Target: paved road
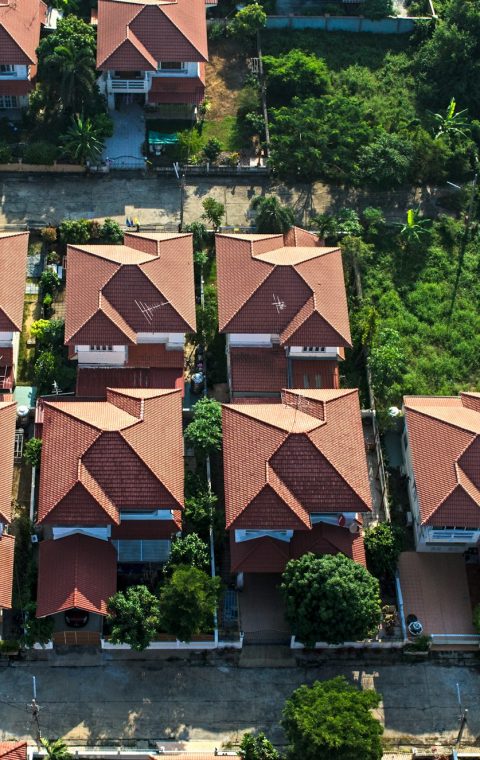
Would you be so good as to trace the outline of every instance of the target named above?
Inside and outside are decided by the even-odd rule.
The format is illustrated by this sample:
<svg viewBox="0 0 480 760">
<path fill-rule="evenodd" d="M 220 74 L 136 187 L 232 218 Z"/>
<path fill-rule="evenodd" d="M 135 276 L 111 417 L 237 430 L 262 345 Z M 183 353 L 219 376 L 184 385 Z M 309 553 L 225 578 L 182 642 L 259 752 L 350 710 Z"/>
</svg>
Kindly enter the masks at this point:
<svg viewBox="0 0 480 760">
<path fill-rule="evenodd" d="M 139 742 L 168 740 L 193 741 L 212 748 L 248 729 L 263 729 L 277 744 L 283 741 L 279 721 L 284 700 L 300 683 L 328 678 L 341 673 L 366 688 L 375 688 L 384 696 L 379 715 L 385 724 L 385 737 L 393 742 L 429 745 L 454 741 L 458 730 L 457 681 L 460 685 L 464 706 L 469 707 L 469 725 L 464 735 L 465 741 L 471 743 L 480 731 L 480 681 L 478 668 L 421 662 L 383 665 L 370 664 L 359 659 L 306 668 L 236 668 L 219 658 L 216 665 L 194 665 L 157 659 L 152 661 L 105 661 L 98 666 L 71 667 L 71 658 L 56 657 L 55 664 L 38 662 L 0 669 L 0 738 L 32 736 L 32 726 L 25 706 L 31 697 L 31 676 L 36 674 L 41 727 L 45 736 L 63 735 L 71 743 L 134 739 Z"/>
<path fill-rule="evenodd" d="M 178 224 L 180 216 L 180 189 L 177 181 L 173 179 L 143 178 L 135 174 L 131 176 L 112 174 L 106 177 L 68 176 L 10 176 L 0 180 L 0 226 L 29 223 L 57 223 L 66 218 L 103 218 L 110 216 L 123 223 L 126 216 L 137 216 L 142 224 Z M 407 191 L 361 194 L 353 191 L 348 195 L 340 189 L 316 183 L 313 187 L 293 188 L 261 182 L 238 181 L 226 179 L 204 179 L 187 181 L 185 192 L 184 217 L 185 223 L 199 219 L 202 213 L 202 200 L 209 194 L 224 203 L 226 208 L 226 225 L 249 225 L 249 206 L 253 196 L 260 193 L 274 192 L 286 203 L 295 209 L 299 222 L 305 222 L 313 212 L 322 212 L 345 206 L 382 206 L 389 217 L 404 218 L 405 209 L 421 201 L 420 194 Z M 427 204 L 429 192 L 423 191 Z"/>
</svg>

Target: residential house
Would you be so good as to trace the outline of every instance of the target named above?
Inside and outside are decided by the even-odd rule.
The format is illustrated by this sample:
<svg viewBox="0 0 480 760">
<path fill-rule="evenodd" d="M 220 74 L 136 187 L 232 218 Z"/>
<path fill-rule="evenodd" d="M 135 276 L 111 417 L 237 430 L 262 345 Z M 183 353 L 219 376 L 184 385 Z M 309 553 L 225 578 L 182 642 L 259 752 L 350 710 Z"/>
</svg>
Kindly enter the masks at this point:
<svg viewBox="0 0 480 760">
<path fill-rule="evenodd" d="M 68 246 L 67 267 L 65 343 L 70 347 L 70 357 L 78 359 L 77 396 L 106 398 L 106 387 L 183 388 L 184 351 L 185 333 L 196 330 L 192 234 L 141 234 L 127 233 L 123 245 L 104 245 Z"/>
<path fill-rule="evenodd" d="M 28 97 L 33 87 L 37 64 L 36 50 L 39 44 L 41 25 L 45 23 L 47 8 L 44 2 L 40 0 L 4 0 L 0 5 L 0 110 L 19 109 L 28 106 Z"/>
<path fill-rule="evenodd" d="M 19 345 L 19 338 L 22 328 L 29 234 L 25 232 L 0 234 L 0 393 L 7 391 L 12 391 L 14 386 Z"/>
<path fill-rule="evenodd" d="M 230 534 L 231 572 L 237 573 L 281 573 L 289 559 L 297 558 L 310 551 L 318 555 L 342 553 L 360 563 L 366 564 L 361 530 L 362 515 L 371 511 L 372 506 L 358 394 L 358 390 L 314 390 L 283 390 L 281 403 L 223 405 L 223 454 L 224 458 L 226 527 Z"/>
<path fill-rule="evenodd" d="M 343 358 L 345 347 L 351 346 L 348 311 L 340 248 L 323 246 L 316 235 L 295 227 L 285 235 L 216 234 L 219 330 L 226 334 L 229 383 L 232 398 L 279 398 L 281 388 L 339 388 L 339 360 Z"/>
<path fill-rule="evenodd" d="M 76 400 L 42 401 L 42 424 L 39 433 L 43 439 L 37 522 L 41 532 L 37 604 L 37 616 L 42 617 L 77 609 L 89 612 L 100 628 L 101 618 L 106 614 L 108 598 L 117 590 L 117 572 L 125 576 L 127 585 L 145 562 L 154 567 L 168 558 L 171 538 L 181 529 L 181 512 L 184 505 L 183 482 L 183 448 L 181 395 L 179 390 L 108 389 L 106 401 Z M 57 630 L 64 630 L 66 621 L 61 616 L 57 621 Z"/>
<path fill-rule="evenodd" d="M 12 604 L 12 595 L 14 556 L 14 536 L 7 533 L 7 527 L 11 520 L 12 514 L 12 490 L 16 412 L 16 403 L 10 400 L 2 401 L 0 395 L 0 624 L 1 622 L 1 610 L 11 608 Z"/>
<path fill-rule="evenodd" d="M 458 397 L 409 396 L 404 397 L 405 426 L 402 438 L 405 471 L 408 479 L 408 488 L 417 552 L 462 552 L 478 549 L 480 538 L 480 393 L 464 392 Z"/>
<path fill-rule="evenodd" d="M 205 0 L 174 0 L 165 2 L 160 0 L 98 0 L 98 28 L 97 67 L 102 73 L 99 81 L 100 91 L 106 95 L 109 109 L 117 108 L 134 100 L 142 104 L 186 106 L 185 112 L 192 114 L 204 98 L 205 84 L 205 63 L 208 59 L 207 32 L 205 12 Z"/>
<path fill-rule="evenodd" d="M 0 760 L 27 760 L 27 742 L 21 741 L 0 741 Z"/>
</svg>

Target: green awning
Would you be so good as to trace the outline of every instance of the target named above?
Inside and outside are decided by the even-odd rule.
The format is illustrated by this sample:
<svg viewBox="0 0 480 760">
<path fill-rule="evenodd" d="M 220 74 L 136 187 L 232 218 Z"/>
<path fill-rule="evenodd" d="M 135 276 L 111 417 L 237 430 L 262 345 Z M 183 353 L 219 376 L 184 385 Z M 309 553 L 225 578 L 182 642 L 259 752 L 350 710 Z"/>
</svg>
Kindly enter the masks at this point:
<svg viewBox="0 0 480 760">
<path fill-rule="evenodd" d="M 174 144 L 178 142 L 178 137 L 176 133 L 163 133 L 153 130 L 149 130 L 148 135 L 148 143 L 151 145 L 163 145 Z"/>
</svg>

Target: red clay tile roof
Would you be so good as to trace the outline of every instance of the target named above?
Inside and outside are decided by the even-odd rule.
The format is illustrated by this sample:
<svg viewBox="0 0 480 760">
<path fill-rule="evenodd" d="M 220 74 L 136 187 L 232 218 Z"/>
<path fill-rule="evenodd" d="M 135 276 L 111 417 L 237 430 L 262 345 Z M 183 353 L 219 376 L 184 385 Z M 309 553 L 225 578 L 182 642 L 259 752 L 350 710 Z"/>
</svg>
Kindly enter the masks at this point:
<svg viewBox="0 0 480 760">
<path fill-rule="evenodd" d="M 12 605 L 12 593 L 14 564 L 14 549 L 15 539 L 13 535 L 4 534 L 0 536 L 0 608 L 10 609 Z"/>
<path fill-rule="evenodd" d="M 42 541 L 39 550 L 39 568 L 36 617 L 42 617 L 73 608 L 106 615 L 108 599 L 116 592 L 117 568 L 117 556 L 113 545 L 109 542 L 80 534 L 76 534 L 59 539 Z"/>
<path fill-rule="evenodd" d="M 40 0 L 8 0 L 0 5 L 0 64 L 35 64 L 37 60 L 36 53 L 40 38 L 40 31 L 41 23 L 45 23 L 46 5 Z"/>
<path fill-rule="evenodd" d="M 0 83 L 0 95 L 4 96 L 7 95 L 15 95 L 20 96 L 29 94 L 33 88 L 33 84 L 31 80 L 2 80 Z"/>
<path fill-rule="evenodd" d="M 119 524 L 119 510 L 141 508 L 183 509 L 183 453 L 181 396 L 178 390 L 107 389 L 107 401 L 66 401 L 44 402 L 42 463 L 40 477 L 38 521 L 42 523 L 96 525 Z"/>
<path fill-rule="evenodd" d="M 243 347 L 234 348 L 230 347 L 230 371 L 232 387 L 234 392 L 275 392 L 280 393 L 281 389 L 287 385 L 287 361 L 285 351 L 280 347 L 267 348 Z"/>
<path fill-rule="evenodd" d="M 22 330 L 26 272 L 29 232 L 19 233 L 0 233 L 0 331 L 9 332 Z"/>
<path fill-rule="evenodd" d="M 404 397 L 405 416 L 422 524 L 440 527 L 451 526 L 480 529 L 480 394 L 463 393 L 458 397 L 434 397 L 408 396 Z"/>
<path fill-rule="evenodd" d="M 120 539 L 129 540 L 148 540 L 169 539 L 181 529 L 182 522 L 180 510 L 174 510 L 175 520 L 125 520 L 119 525 L 112 526 L 111 536 L 112 540 Z"/>
<path fill-rule="evenodd" d="M 178 0 L 170 2 L 162 2 L 158 0 L 134 0 L 123 2 L 115 0 L 98 0 L 98 15 L 97 67 L 101 70 L 113 69 L 122 71 L 131 69 L 156 70 L 161 61 L 195 62 L 208 60 L 207 34 L 205 12 L 205 0 Z"/>
<path fill-rule="evenodd" d="M 152 78 L 152 86 L 148 94 L 148 103 L 164 103 L 168 104 L 183 103 L 198 105 L 202 102 L 205 96 L 205 85 L 200 78 L 158 77 Z"/>
<path fill-rule="evenodd" d="M 156 389 L 164 389 L 177 388 L 184 396 L 184 388 L 183 369 L 167 368 L 144 368 L 123 367 L 119 368 L 85 367 L 77 369 L 77 376 L 76 393 L 78 397 L 89 398 L 94 398 L 98 400 L 105 400 L 107 396 L 107 388 L 112 387 Z"/>
<path fill-rule="evenodd" d="M 6 741 L 4 742 L 0 742 L 0 758 L 3 760 L 26 760 L 27 756 L 27 742 L 19 741 Z"/>
<path fill-rule="evenodd" d="M 65 338 L 66 344 L 87 345 L 109 344 L 114 345 L 136 344 L 138 332 L 154 332 L 161 333 L 195 331 L 195 303 L 193 269 L 192 234 L 131 234 L 125 235 L 125 246 L 105 245 L 69 246 L 67 260 L 66 314 Z"/>
<path fill-rule="evenodd" d="M 371 510 L 371 495 L 365 453 L 358 395 L 358 390 L 284 391 L 283 404 L 223 405 L 223 415 L 226 527 L 258 529 L 310 529 L 309 513 L 349 511 L 362 512 Z"/>
<path fill-rule="evenodd" d="M 340 249 L 319 247 L 317 237 L 298 229 L 288 235 L 287 246 L 282 235 L 216 235 L 220 332 L 280 334 L 280 345 L 316 345 L 351 346 L 348 311 Z"/>
<path fill-rule="evenodd" d="M 314 524 L 311 531 L 295 531 L 290 543 L 269 537 L 257 538 L 236 543 L 233 530 L 230 535 L 231 572 L 274 573 L 282 573 L 289 559 L 297 559 L 306 553 L 311 552 L 317 555 L 342 553 L 360 564 L 366 565 L 363 537 L 360 533 L 354 535 L 347 529 L 323 523 Z"/>
<path fill-rule="evenodd" d="M 15 425 L 16 421 L 16 402 L 12 401 L 0 402 L 0 522 L 7 523 L 11 520 L 12 487 L 14 458 Z"/>
</svg>

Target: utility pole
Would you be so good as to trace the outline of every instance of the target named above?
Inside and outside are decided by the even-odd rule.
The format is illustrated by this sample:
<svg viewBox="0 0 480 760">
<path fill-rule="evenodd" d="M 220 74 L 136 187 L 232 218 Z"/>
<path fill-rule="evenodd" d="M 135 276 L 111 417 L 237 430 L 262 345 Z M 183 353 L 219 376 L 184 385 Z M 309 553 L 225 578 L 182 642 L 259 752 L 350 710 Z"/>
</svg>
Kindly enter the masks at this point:
<svg viewBox="0 0 480 760">
<path fill-rule="evenodd" d="M 32 720 L 36 727 L 36 739 L 37 743 L 40 743 L 41 735 L 41 731 L 39 721 L 39 717 L 40 707 L 37 702 L 36 699 L 37 694 L 36 689 L 36 677 L 32 675 L 32 682 L 33 692 L 32 701 L 27 706 L 27 710 L 31 710 Z"/>
<path fill-rule="evenodd" d="M 266 156 L 268 156 L 270 143 L 269 125 L 266 98 L 266 88 L 264 75 L 262 55 L 260 39 L 260 31 L 257 31 L 257 42 L 259 65 L 259 75 L 261 91 L 262 108 L 265 126 L 266 150 Z"/>
<path fill-rule="evenodd" d="M 475 207 L 475 198 L 478 181 L 478 158 L 476 155 L 474 160 L 475 170 L 474 176 L 471 187 L 468 209 L 465 218 L 465 222 L 464 233 L 459 256 L 457 272 L 448 317 L 448 325 L 450 323 L 453 313 L 461 275 L 463 268 L 463 264 L 467 245 L 470 238 L 470 227 L 474 213 Z M 451 182 L 446 183 L 461 191 L 462 187 Z"/>
</svg>

